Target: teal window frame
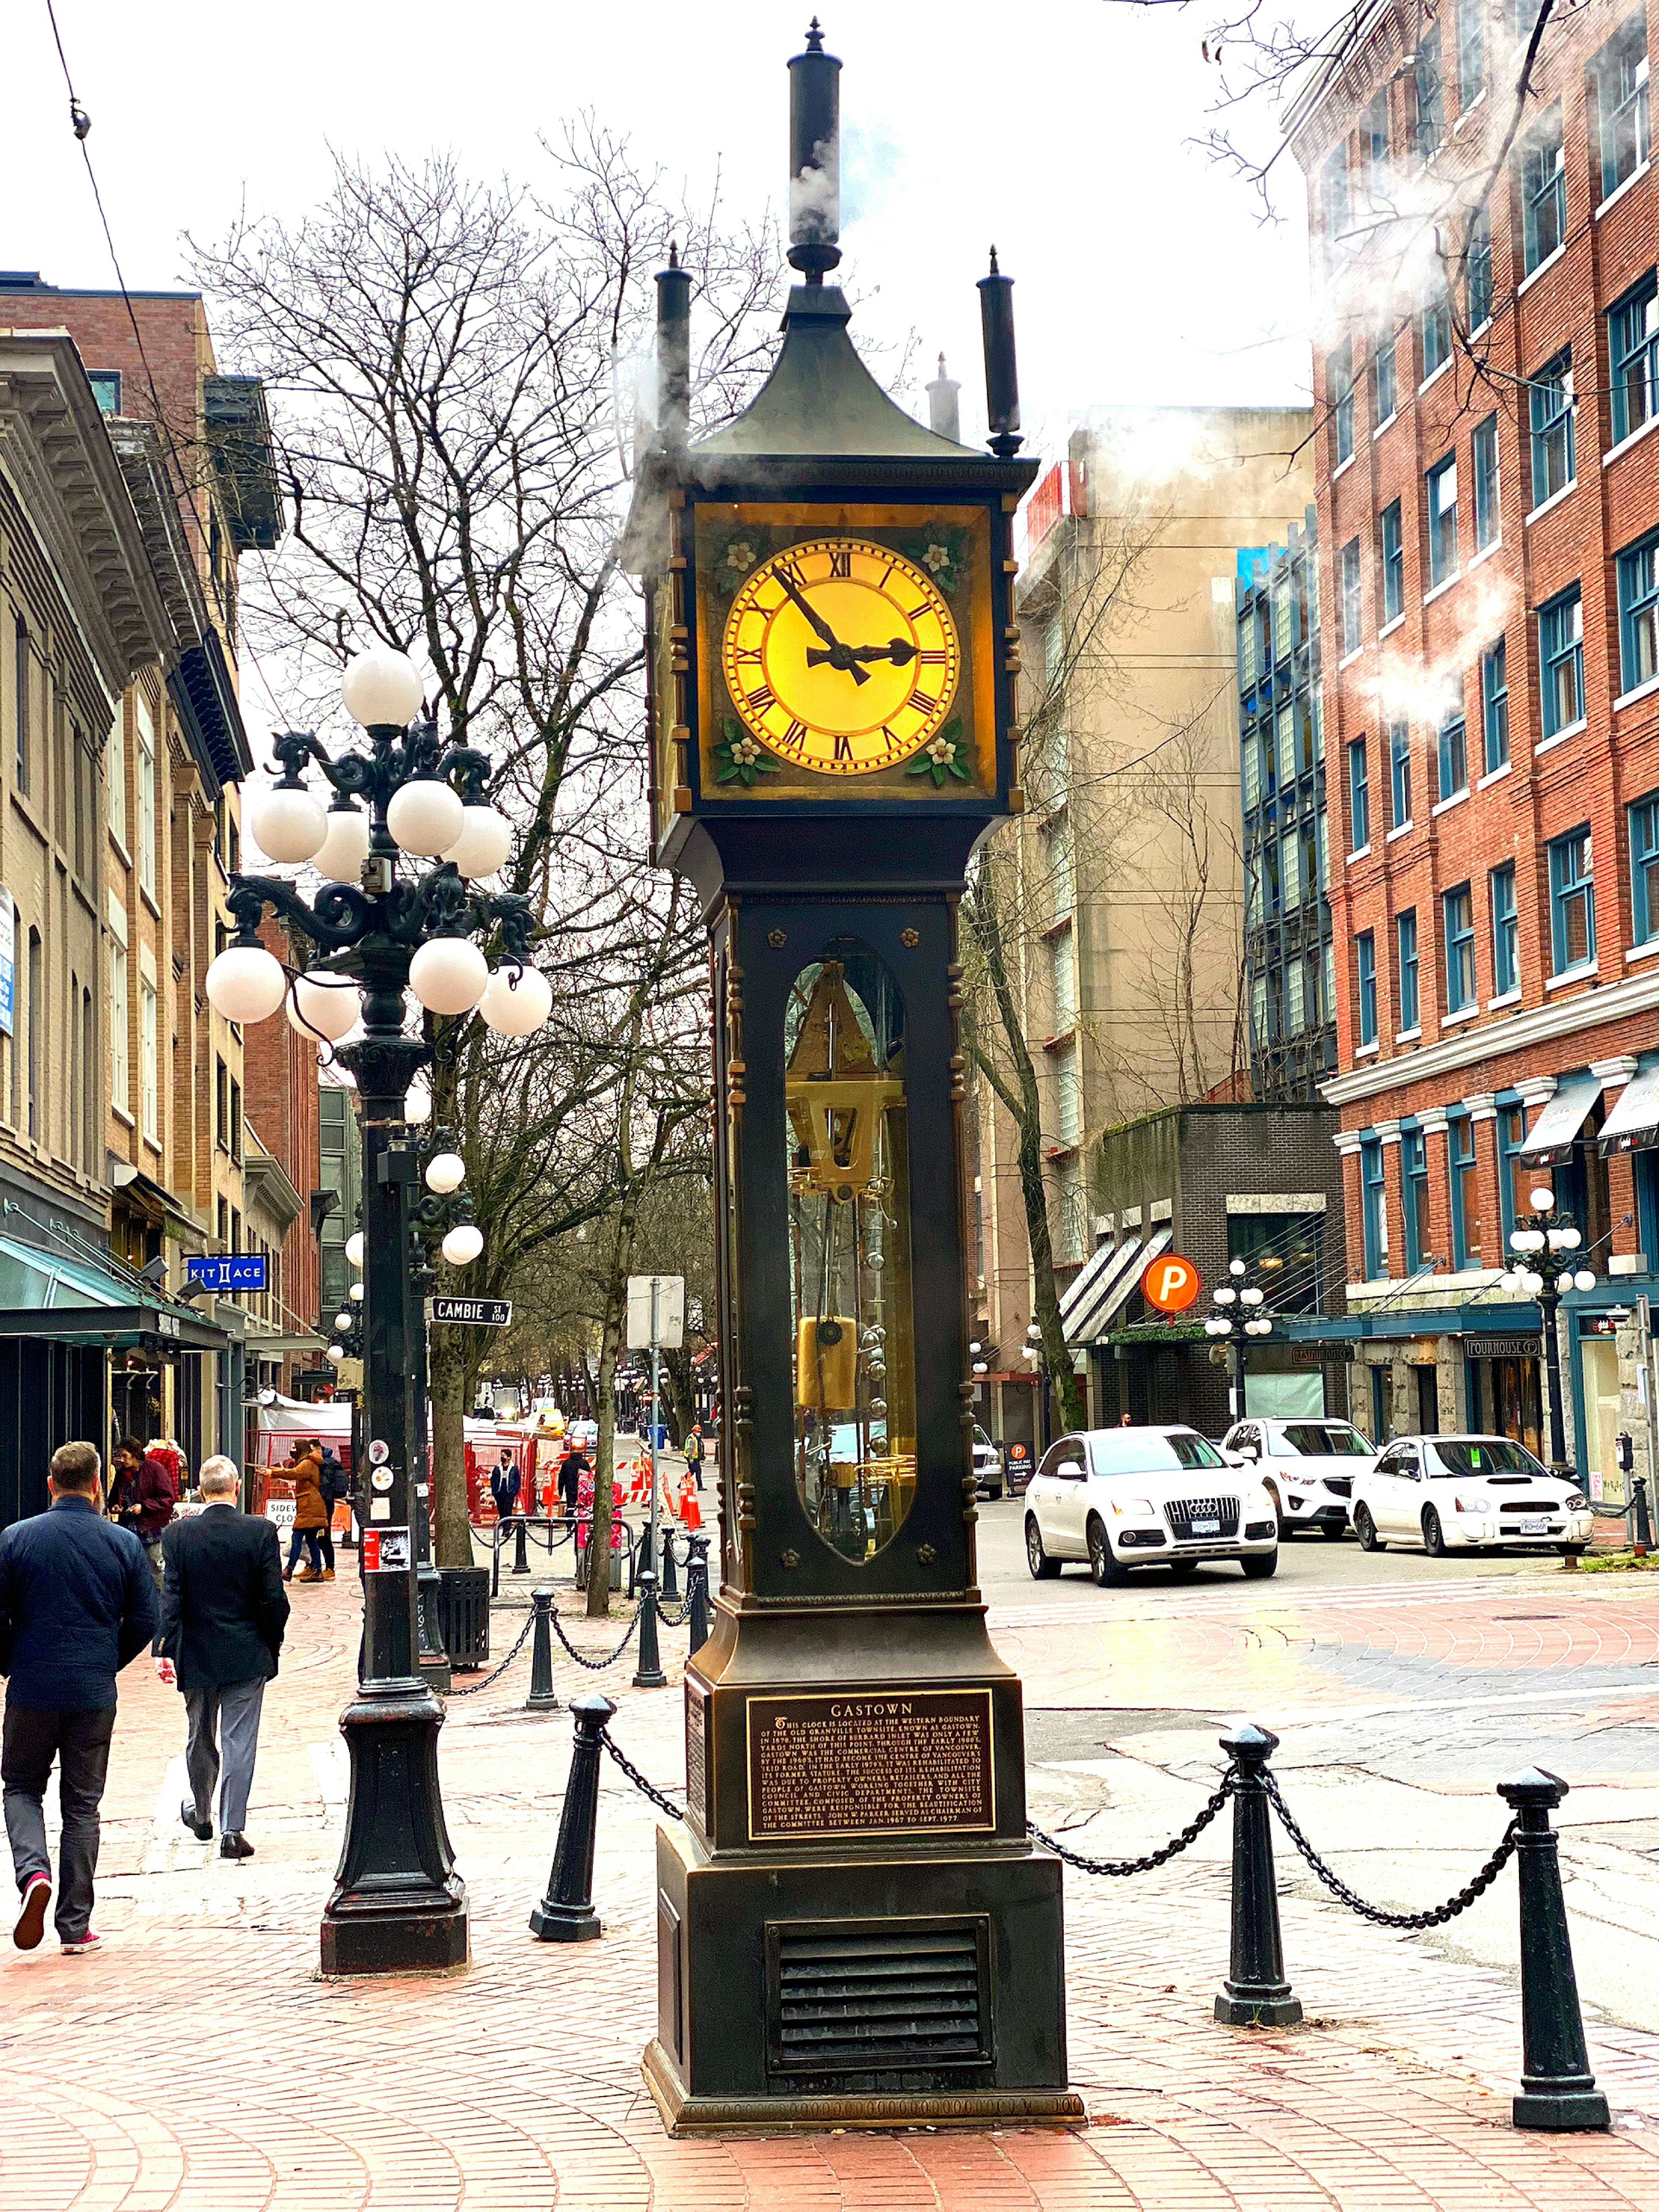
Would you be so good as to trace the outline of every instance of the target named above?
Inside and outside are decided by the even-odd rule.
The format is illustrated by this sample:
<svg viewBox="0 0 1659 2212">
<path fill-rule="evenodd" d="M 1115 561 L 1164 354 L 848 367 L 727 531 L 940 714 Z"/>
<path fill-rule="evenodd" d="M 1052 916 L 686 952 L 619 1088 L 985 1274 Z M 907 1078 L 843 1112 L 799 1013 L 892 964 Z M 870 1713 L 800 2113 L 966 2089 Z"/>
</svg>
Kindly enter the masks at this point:
<svg viewBox="0 0 1659 2212">
<path fill-rule="evenodd" d="M 1659 939 L 1659 793 L 1654 793 L 1632 804 L 1628 810 L 1633 945 L 1641 945 Z"/>
<path fill-rule="evenodd" d="M 1475 950 L 1475 931 L 1471 885 L 1468 882 L 1443 894 L 1443 907 L 1447 1009 L 1449 1014 L 1468 1011 L 1476 1006 L 1478 996 Z"/>
<path fill-rule="evenodd" d="M 1375 1045 L 1378 1041 L 1378 1013 L 1375 944 L 1375 933 L 1367 930 L 1355 938 L 1356 957 L 1358 1042 L 1361 1046 Z"/>
<path fill-rule="evenodd" d="M 1401 1032 L 1407 1034 L 1421 1027 L 1420 980 L 1420 954 L 1416 908 L 1407 908 L 1395 916 L 1396 963 Z"/>
<path fill-rule="evenodd" d="M 1474 546 L 1481 551 L 1496 542 L 1501 532 L 1498 422 L 1495 411 L 1475 427 L 1471 441 L 1472 501 Z"/>
<path fill-rule="evenodd" d="M 1541 734 L 1546 739 L 1577 725 L 1584 719 L 1583 612 L 1581 587 L 1577 582 L 1538 610 Z"/>
<path fill-rule="evenodd" d="M 1381 558 L 1382 575 L 1382 620 L 1386 627 L 1404 611 L 1403 538 L 1401 500 L 1396 499 L 1383 510 L 1379 523 Z"/>
<path fill-rule="evenodd" d="M 1494 995 L 1503 997 L 1519 987 L 1518 921 L 1516 890 L 1516 867 L 1512 861 L 1490 871 L 1488 880 L 1493 956 Z"/>
<path fill-rule="evenodd" d="M 1621 694 L 1628 694 L 1659 678 L 1659 530 L 1654 530 L 1636 544 L 1620 552 L 1617 560 L 1618 596 L 1620 625 Z"/>
<path fill-rule="evenodd" d="M 1559 247 L 1566 234 L 1566 175 L 1562 112 L 1559 102 L 1545 115 L 1522 149 L 1523 276 L 1531 274 Z"/>
<path fill-rule="evenodd" d="M 1350 851 L 1364 850 L 1370 844 L 1369 798 L 1366 742 L 1363 737 L 1350 742 L 1347 748 L 1350 819 Z"/>
<path fill-rule="evenodd" d="M 1530 444 L 1532 506 L 1535 510 L 1576 483 L 1576 407 L 1570 349 L 1557 355 L 1528 379 L 1528 414 Z"/>
<path fill-rule="evenodd" d="M 1659 270 L 1651 270 L 1609 309 L 1607 317 L 1610 394 L 1610 428 L 1614 446 L 1621 444 L 1659 413 Z"/>
<path fill-rule="evenodd" d="M 1484 772 L 1490 775 L 1510 762 L 1510 751 L 1505 639 L 1500 638 L 1483 651 L 1481 657 L 1482 728 Z"/>
<path fill-rule="evenodd" d="M 1564 975 L 1590 966 L 1595 958 L 1593 851 L 1590 826 L 1587 823 L 1549 842 L 1547 848 L 1551 897 L 1551 933 L 1553 975 Z"/>
</svg>

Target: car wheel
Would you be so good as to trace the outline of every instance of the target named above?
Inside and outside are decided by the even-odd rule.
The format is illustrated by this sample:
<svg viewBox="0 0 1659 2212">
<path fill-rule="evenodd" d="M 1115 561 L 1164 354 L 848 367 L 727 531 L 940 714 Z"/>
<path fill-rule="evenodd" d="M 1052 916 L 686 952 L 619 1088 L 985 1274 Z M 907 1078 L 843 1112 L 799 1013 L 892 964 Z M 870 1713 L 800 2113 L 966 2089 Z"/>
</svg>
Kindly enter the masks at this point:
<svg viewBox="0 0 1659 2212">
<path fill-rule="evenodd" d="M 1424 1509 L 1421 1526 L 1425 1553 L 1431 1557 L 1439 1558 L 1446 1556 L 1448 1549 L 1443 1530 L 1437 1511 L 1431 1506 Z"/>
<path fill-rule="evenodd" d="M 1127 1570 L 1115 1558 L 1104 1526 L 1097 1517 L 1091 1516 L 1086 1528 L 1090 1565 L 1094 1581 L 1100 1588 L 1121 1586 L 1127 1580 Z"/>
<path fill-rule="evenodd" d="M 1374 1521 L 1369 1508 L 1362 1503 L 1354 1510 L 1353 1525 L 1361 1550 L 1370 1553 L 1384 1551 L 1387 1546 L 1379 1539 Z"/>
<path fill-rule="evenodd" d="M 993 1502 L 1000 1502 L 1004 1495 L 1003 1487 L 1000 1485 L 988 1488 L 987 1495 L 989 1500 Z"/>
<path fill-rule="evenodd" d="M 1276 1547 L 1273 1552 L 1263 1554 L 1245 1555 L 1241 1558 L 1240 1564 L 1245 1578 L 1253 1580 L 1270 1578 L 1275 1575 L 1279 1559 Z"/>
<path fill-rule="evenodd" d="M 1327 1540 L 1339 1540 L 1346 1536 L 1347 1533 L 1346 1523 L 1340 1524 L 1326 1522 L 1321 1524 L 1322 1533 Z"/>
<path fill-rule="evenodd" d="M 1290 1532 L 1279 1496 L 1276 1488 L 1271 1482 L 1263 1486 L 1275 1514 L 1277 1527 L 1277 1540 L 1282 1542 L 1285 1540 Z"/>
<path fill-rule="evenodd" d="M 1033 1580 L 1048 1580 L 1059 1576 L 1060 1563 L 1047 1555 L 1036 1516 L 1028 1516 L 1025 1523 L 1025 1543 L 1029 1570 Z"/>
</svg>

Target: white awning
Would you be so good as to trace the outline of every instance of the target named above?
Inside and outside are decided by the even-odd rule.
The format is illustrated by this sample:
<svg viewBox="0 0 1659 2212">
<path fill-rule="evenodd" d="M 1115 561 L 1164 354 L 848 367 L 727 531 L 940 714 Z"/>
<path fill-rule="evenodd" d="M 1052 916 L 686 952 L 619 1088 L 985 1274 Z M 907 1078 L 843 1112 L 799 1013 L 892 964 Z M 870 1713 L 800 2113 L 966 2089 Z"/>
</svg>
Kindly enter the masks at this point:
<svg viewBox="0 0 1659 2212">
<path fill-rule="evenodd" d="M 1640 1070 L 1629 1079 L 1615 1100 L 1600 1135 L 1600 1148 L 1602 1157 L 1659 1146 L 1659 1064 Z"/>
<path fill-rule="evenodd" d="M 1585 1121 L 1600 1097 L 1602 1084 L 1596 1077 L 1584 1077 L 1562 1085 L 1543 1106 L 1516 1157 L 1539 1166 L 1553 1164 L 1569 1157 Z"/>
<path fill-rule="evenodd" d="M 1105 1245 L 1096 1252 L 1065 1293 L 1060 1304 L 1060 1320 L 1067 1343 L 1079 1344 L 1092 1340 L 1092 1331 L 1087 1325 L 1099 1304 L 1104 1301 L 1114 1281 L 1140 1249 L 1140 1238 L 1128 1236 L 1121 1243 Z"/>
<path fill-rule="evenodd" d="M 1129 1299 L 1147 1263 L 1170 1247 L 1173 1231 L 1167 1226 L 1157 1230 L 1145 1241 L 1132 1237 L 1109 1255 L 1109 1267 L 1085 1272 L 1091 1276 L 1086 1297 L 1079 1300 L 1074 1294 L 1084 1285 L 1085 1278 L 1079 1277 L 1062 1309 L 1067 1343 L 1082 1346 L 1098 1341 Z"/>
</svg>

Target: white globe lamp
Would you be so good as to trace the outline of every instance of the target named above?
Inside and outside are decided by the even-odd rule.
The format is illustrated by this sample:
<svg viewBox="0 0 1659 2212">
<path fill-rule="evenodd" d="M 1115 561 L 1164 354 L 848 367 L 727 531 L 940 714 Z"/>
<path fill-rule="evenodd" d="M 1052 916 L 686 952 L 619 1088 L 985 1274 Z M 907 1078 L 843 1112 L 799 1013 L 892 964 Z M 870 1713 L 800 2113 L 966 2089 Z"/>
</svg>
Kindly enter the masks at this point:
<svg viewBox="0 0 1659 2212">
<path fill-rule="evenodd" d="M 330 1361 L 337 1365 L 343 1362 L 347 1356 L 343 1346 L 337 1342 L 332 1342 L 327 1346 L 325 1356 Z"/>
<path fill-rule="evenodd" d="M 348 712 L 362 727 L 404 727 L 412 720 L 421 706 L 423 688 L 419 672 L 407 655 L 388 647 L 376 647 L 355 657 L 346 666 L 342 683 L 342 697 Z"/>
<path fill-rule="evenodd" d="M 294 1008 L 304 1025 L 301 1033 L 317 1032 L 332 1042 L 338 1042 L 359 1023 L 362 1008 L 361 995 L 356 985 L 344 980 L 334 981 L 303 975 L 295 980 L 293 994 Z"/>
<path fill-rule="evenodd" d="M 370 826 L 368 817 L 348 800 L 340 800 L 328 811 L 324 842 L 314 855 L 314 864 L 325 881 L 351 883 L 357 880 L 369 848 Z"/>
<path fill-rule="evenodd" d="M 243 1025 L 267 1019 L 283 1004 L 287 990 L 287 977 L 281 963 L 262 945 L 230 945 L 210 964 L 204 981 L 209 1001 L 224 1018 Z"/>
<path fill-rule="evenodd" d="M 467 804 L 463 806 L 463 826 L 458 839 L 441 856 L 454 866 L 464 878 L 479 878 L 495 874 L 504 866 L 512 850 L 513 827 L 501 811 L 489 804 Z"/>
<path fill-rule="evenodd" d="M 1528 1194 L 1529 1202 L 1535 1212 L 1547 1212 L 1554 1209 L 1555 1197 L 1553 1189 L 1540 1185 L 1533 1188 Z"/>
<path fill-rule="evenodd" d="M 461 1155 L 453 1152 L 441 1152 L 433 1156 L 427 1164 L 424 1178 L 427 1188 L 436 1194 L 446 1195 L 456 1191 L 465 1180 L 465 1163 Z"/>
<path fill-rule="evenodd" d="M 360 1231 L 352 1233 L 347 1240 L 344 1249 L 348 1261 L 355 1268 L 360 1270 L 363 1267 L 366 1249 L 364 1234 Z"/>
<path fill-rule="evenodd" d="M 418 947 L 410 963 L 410 985 L 426 1010 L 441 1016 L 459 1016 L 472 1011 L 483 999 L 489 980 L 488 963 L 481 949 L 469 939 L 436 936 Z"/>
<path fill-rule="evenodd" d="M 284 783 L 256 795 L 251 793 L 246 827 L 254 843 L 275 863 L 291 865 L 310 861 L 322 848 L 327 830 L 327 817 L 320 801 L 300 785 Z"/>
<path fill-rule="evenodd" d="M 422 1085 L 416 1085 L 410 1087 L 405 1097 L 404 1118 L 406 1123 L 414 1126 L 422 1125 L 429 1121 L 432 1110 L 430 1091 Z"/>
<path fill-rule="evenodd" d="M 434 859 L 446 853 L 461 835 L 465 811 L 461 797 L 445 781 L 426 776 L 414 778 L 394 793 L 386 809 L 386 827 L 400 848 L 411 855 Z"/>
<path fill-rule="evenodd" d="M 488 1026 L 499 1034 L 517 1038 L 530 1036 L 544 1024 L 551 1012 L 552 991 L 547 978 L 538 969 L 519 965 L 501 968 L 492 974 L 478 1008 Z"/>
<path fill-rule="evenodd" d="M 1587 1268 L 1579 1268 L 1574 1274 L 1571 1280 L 1580 1291 L 1587 1291 L 1595 1288 L 1596 1279 L 1592 1269 Z"/>
<path fill-rule="evenodd" d="M 335 1322 L 336 1330 L 343 1334 L 349 1330 L 352 1325 L 353 1317 L 349 1312 L 343 1310 L 336 1315 Z"/>
<path fill-rule="evenodd" d="M 443 1239 L 441 1247 L 442 1255 L 447 1263 L 457 1267 L 467 1266 L 477 1259 L 483 1248 L 483 1234 L 472 1224 L 461 1224 L 450 1231 Z"/>
<path fill-rule="evenodd" d="M 362 1302 L 365 1296 L 365 1290 L 362 1282 L 359 1281 L 352 1284 L 349 1287 L 348 1293 L 349 1299 L 355 1303 Z"/>
</svg>

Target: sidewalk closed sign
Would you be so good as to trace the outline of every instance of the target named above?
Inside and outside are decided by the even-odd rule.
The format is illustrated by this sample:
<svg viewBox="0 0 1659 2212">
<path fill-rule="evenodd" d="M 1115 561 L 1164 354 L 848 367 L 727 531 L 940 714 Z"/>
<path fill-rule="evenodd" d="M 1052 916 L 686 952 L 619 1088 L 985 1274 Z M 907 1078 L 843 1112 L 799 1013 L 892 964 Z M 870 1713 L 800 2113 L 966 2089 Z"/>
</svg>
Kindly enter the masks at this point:
<svg viewBox="0 0 1659 2212">
<path fill-rule="evenodd" d="M 510 1300 L 467 1298 L 460 1296 L 446 1295 L 432 1297 L 429 1302 L 429 1318 L 433 1322 L 487 1327 L 504 1327 L 510 1324 L 513 1309 Z"/>
</svg>

